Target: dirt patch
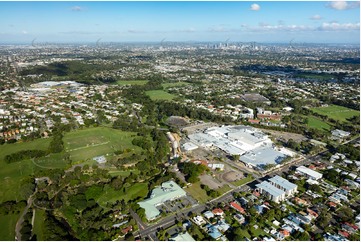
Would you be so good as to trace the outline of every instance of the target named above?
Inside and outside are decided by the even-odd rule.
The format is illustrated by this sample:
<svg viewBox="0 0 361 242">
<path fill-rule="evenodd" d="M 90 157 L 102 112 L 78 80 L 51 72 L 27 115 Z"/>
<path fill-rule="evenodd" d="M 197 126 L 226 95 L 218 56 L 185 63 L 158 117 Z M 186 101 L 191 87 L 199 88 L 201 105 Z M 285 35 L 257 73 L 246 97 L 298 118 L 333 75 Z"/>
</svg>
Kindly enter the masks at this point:
<svg viewBox="0 0 361 242">
<path fill-rule="evenodd" d="M 223 174 L 223 179 L 228 182 L 233 182 L 244 178 L 244 174 L 240 172 L 232 171 L 230 171 Z"/>
<path fill-rule="evenodd" d="M 172 116 L 168 118 L 167 123 L 168 124 L 171 126 L 185 126 L 189 124 L 189 121 L 185 118 L 177 116 Z"/>
<path fill-rule="evenodd" d="M 207 185 L 209 188 L 213 189 L 217 189 L 221 187 L 223 185 L 211 176 L 210 175 L 204 174 L 199 177 L 202 184 Z"/>
<path fill-rule="evenodd" d="M 265 129 L 260 129 L 265 133 L 269 133 L 274 137 L 278 139 L 282 139 L 288 141 L 290 139 L 294 140 L 295 142 L 299 143 L 308 139 L 304 136 L 300 134 L 286 132 L 280 131 L 271 130 Z"/>
</svg>

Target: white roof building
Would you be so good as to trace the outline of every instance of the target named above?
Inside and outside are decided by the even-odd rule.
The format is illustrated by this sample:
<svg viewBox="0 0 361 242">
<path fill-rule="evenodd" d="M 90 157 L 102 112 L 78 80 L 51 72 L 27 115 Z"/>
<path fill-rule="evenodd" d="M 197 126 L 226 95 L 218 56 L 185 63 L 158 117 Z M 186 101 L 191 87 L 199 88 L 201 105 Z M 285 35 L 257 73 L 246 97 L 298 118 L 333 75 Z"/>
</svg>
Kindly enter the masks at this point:
<svg viewBox="0 0 361 242">
<path fill-rule="evenodd" d="M 160 212 L 156 207 L 166 202 L 167 201 L 171 201 L 180 197 L 186 196 L 186 192 L 176 183 L 173 181 L 167 181 L 169 182 L 164 182 L 161 186 L 154 189 L 153 190 L 149 198 L 143 201 L 138 203 L 141 207 L 145 209 L 145 213 L 146 217 L 148 220 L 152 220 L 156 218 L 160 215 Z"/>
<path fill-rule="evenodd" d="M 305 166 L 301 166 L 297 168 L 296 167 L 296 172 L 298 172 L 298 173 L 306 176 L 314 180 L 318 180 L 322 178 L 322 174 L 306 167 Z"/>
<path fill-rule="evenodd" d="M 348 137 L 350 134 L 350 132 L 348 132 L 341 130 L 337 129 L 332 131 L 331 132 L 333 137 L 342 139 Z"/>
<path fill-rule="evenodd" d="M 182 146 L 182 148 L 186 151 L 190 151 L 194 150 L 198 148 L 198 146 L 190 142 L 186 142 L 188 143 L 184 143 Z"/>
</svg>

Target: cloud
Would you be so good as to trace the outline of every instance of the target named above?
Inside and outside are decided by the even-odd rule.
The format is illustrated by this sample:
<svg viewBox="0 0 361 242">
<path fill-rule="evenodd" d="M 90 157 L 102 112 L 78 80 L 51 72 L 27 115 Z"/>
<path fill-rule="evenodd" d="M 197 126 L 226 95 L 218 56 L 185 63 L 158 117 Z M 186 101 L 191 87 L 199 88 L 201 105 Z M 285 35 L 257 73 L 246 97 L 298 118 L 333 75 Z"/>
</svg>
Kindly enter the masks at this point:
<svg viewBox="0 0 361 242">
<path fill-rule="evenodd" d="M 22 34 L 26 35 L 27 33 L 28 35 L 28 31 L 24 30 L 23 29 Z"/>
<path fill-rule="evenodd" d="M 262 22 L 261 21 L 258 25 L 258 27 L 250 27 L 248 30 L 255 32 L 270 31 L 283 31 L 287 32 L 296 31 L 307 31 L 312 30 L 312 28 L 308 26 L 302 25 L 286 25 L 280 24 L 276 25 L 272 25 Z"/>
<path fill-rule="evenodd" d="M 360 2 L 356 1 L 352 2 L 340 1 L 335 1 L 328 3 L 326 6 L 333 9 L 338 10 L 344 10 L 358 8 L 360 7 Z"/>
<path fill-rule="evenodd" d="M 360 30 L 360 23 L 345 23 L 341 24 L 336 22 L 331 22 L 329 23 L 325 22 L 318 28 L 317 29 L 317 30 L 322 31 L 343 31 L 356 30 Z"/>
<path fill-rule="evenodd" d="M 83 7 L 79 6 L 73 6 L 71 9 L 71 11 L 80 12 L 80 11 L 84 11 L 85 9 Z"/>
<path fill-rule="evenodd" d="M 260 9 L 260 5 L 256 4 L 252 4 L 250 10 L 255 11 L 261 10 Z"/>
<path fill-rule="evenodd" d="M 311 17 L 309 18 L 312 20 L 320 20 L 323 18 L 319 15 L 318 14 L 314 15 Z"/>
</svg>

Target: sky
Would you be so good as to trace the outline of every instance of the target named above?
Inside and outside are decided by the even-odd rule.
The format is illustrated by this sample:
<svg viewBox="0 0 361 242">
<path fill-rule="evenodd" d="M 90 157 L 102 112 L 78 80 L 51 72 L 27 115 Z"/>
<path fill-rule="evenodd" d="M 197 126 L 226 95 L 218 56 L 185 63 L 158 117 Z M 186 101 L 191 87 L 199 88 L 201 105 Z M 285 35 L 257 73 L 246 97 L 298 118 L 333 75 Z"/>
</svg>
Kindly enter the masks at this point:
<svg viewBox="0 0 361 242">
<path fill-rule="evenodd" d="M 0 2 L 0 42 L 5 43 L 58 42 L 148 42 L 173 41 L 199 41 L 236 42 L 287 43 L 291 41 L 295 43 L 345 43 L 360 44 L 360 4 L 356 1 L 347 2 L 343 1 L 326 2 L 322 1 L 268 1 L 264 2 L 254 1 L 211 2 L 207 1 L 196 2 L 192 1 L 180 2 L 171 1 L 125 2 L 70 2 Z"/>
</svg>

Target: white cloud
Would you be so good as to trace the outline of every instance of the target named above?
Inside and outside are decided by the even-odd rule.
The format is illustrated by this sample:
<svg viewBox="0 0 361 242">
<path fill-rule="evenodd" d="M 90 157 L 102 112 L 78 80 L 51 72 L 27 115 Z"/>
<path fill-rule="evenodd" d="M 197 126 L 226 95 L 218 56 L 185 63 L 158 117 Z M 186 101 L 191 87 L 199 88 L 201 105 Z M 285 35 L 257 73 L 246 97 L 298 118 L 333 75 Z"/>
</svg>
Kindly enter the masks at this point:
<svg viewBox="0 0 361 242">
<path fill-rule="evenodd" d="M 260 5 L 256 4 L 252 4 L 250 10 L 255 11 L 261 10 L 260 9 Z"/>
<path fill-rule="evenodd" d="M 360 23 L 345 23 L 341 24 L 336 22 L 326 23 L 328 22 L 324 23 L 318 28 L 318 30 L 325 31 L 339 31 L 356 30 L 360 30 Z"/>
<path fill-rule="evenodd" d="M 73 6 L 71 9 L 72 11 L 79 12 L 84 10 L 84 8 L 80 6 Z"/>
<path fill-rule="evenodd" d="M 360 7 L 360 2 L 358 1 L 351 2 L 347 2 L 343 0 L 341 1 L 334 1 L 327 4 L 327 6 L 336 10 L 343 10 L 356 8 Z"/>
<path fill-rule="evenodd" d="M 317 14 L 311 17 L 309 18 L 312 20 L 320 20 L 323 18 L 319 15 Z"/>
<path fill-rule="evenodd" d="M 285 25 L 281 24 L 275 25 L 271 25 L 266 23 L 260 22 L 258 25 L 258 27 L 252 27 L 248 29 L 251 31 L 287 31 L 285 32 L 292 31 L 306 31 L 313 30 L 311 27 L 303 25 Z"/>
<path fill-rule="evenodd" d="M 24 34 L 28 34 L 28 31 L 24 30 L 23 29 L 22 34 L 26 35 Z"/>
</svg>

